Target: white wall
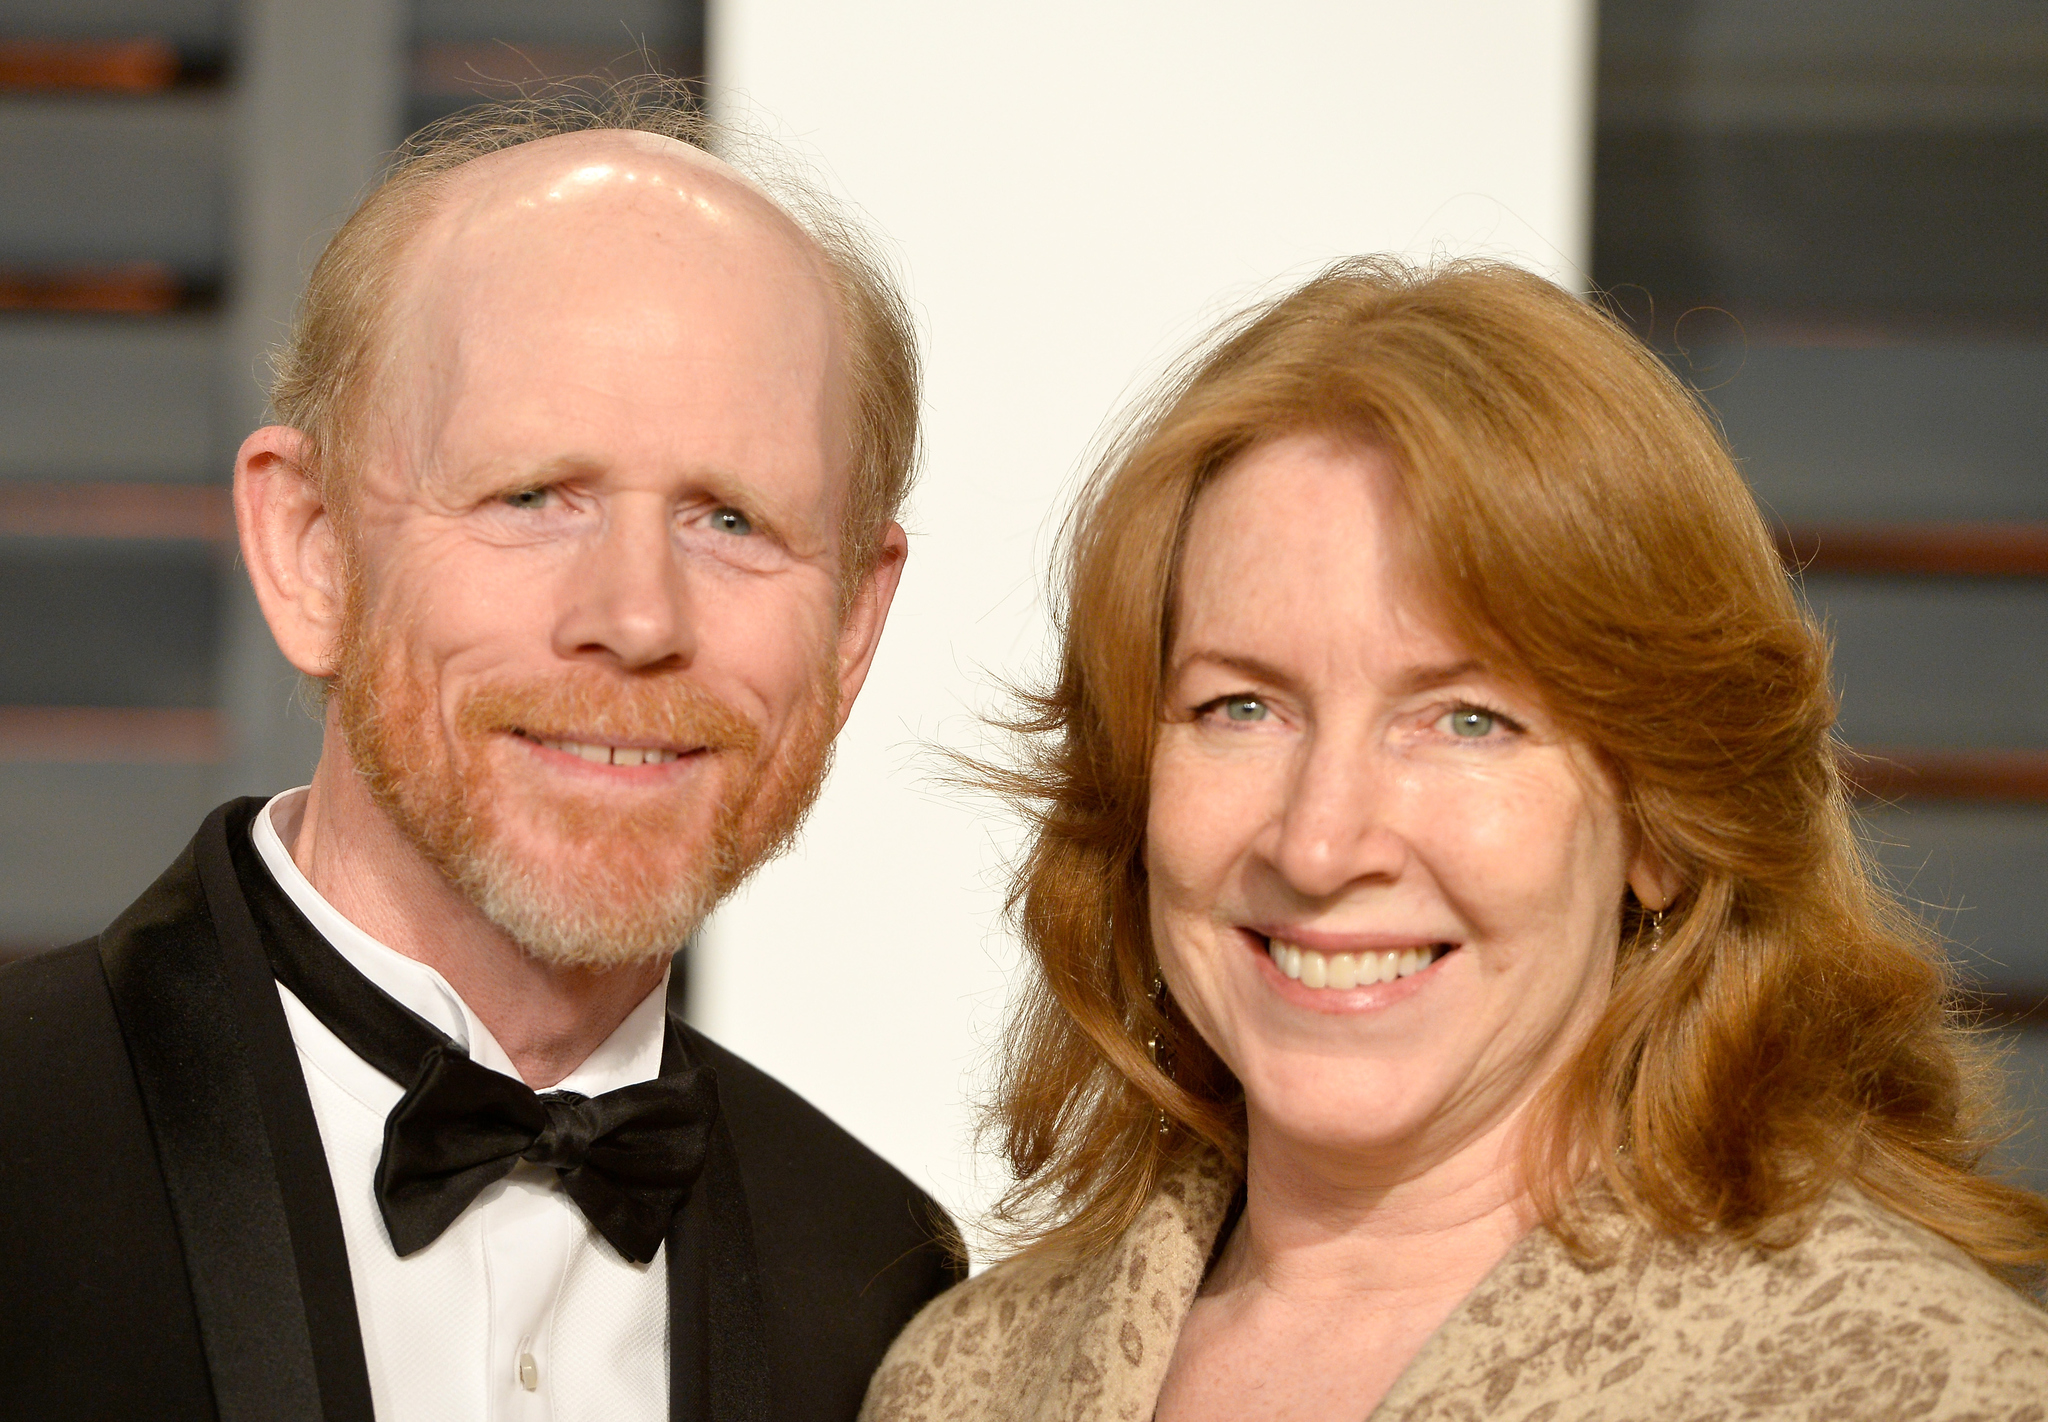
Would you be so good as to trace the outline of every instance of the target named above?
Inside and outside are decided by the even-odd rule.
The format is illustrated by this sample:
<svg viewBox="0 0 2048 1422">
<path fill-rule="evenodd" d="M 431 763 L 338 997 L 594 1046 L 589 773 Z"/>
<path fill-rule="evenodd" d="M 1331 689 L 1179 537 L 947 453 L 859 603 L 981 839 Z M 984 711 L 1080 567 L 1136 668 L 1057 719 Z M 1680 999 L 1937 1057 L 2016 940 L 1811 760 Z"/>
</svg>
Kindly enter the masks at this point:
<svg viewBox="0 0 2048 1422">
<path fill-rule="evenodd" d="M 1591 0 L 1461 0 L 1443 5 L 1362 0 L 1045 0 L 1026 6 L 944 0 L 719 0 L 711 6 L 709 71 L 723 102 L 794 143 L 892 239 L 928 340 L 927 459 L 911 515 L 912 555 L 873 675 L 840 742 L 838 769 L 796 853 L 766 870 L 708 926 L 693 983 L 695 1017 L 714 1036 L 795 1086 L 957 1211 L 972 1214 L 1004 1183 L 1000 1168 L 969 1151 L 970 1099 L 979 1090 L 1017 951 L 1000 924 L 1001 867 L 1017 833 L 998 813 L 937 786 L 928 743 L 974 743 L 974 709 L 992 705 L 995 676 L 1029 676 L 1044 665 L 1043 585 L 1057 512 L 1108 413 L 1221 312 L 1336 255 L 1373 251 L 1494 253 L 1583 287 L 1588 258 L 1592 21 Z"/>
</svg>

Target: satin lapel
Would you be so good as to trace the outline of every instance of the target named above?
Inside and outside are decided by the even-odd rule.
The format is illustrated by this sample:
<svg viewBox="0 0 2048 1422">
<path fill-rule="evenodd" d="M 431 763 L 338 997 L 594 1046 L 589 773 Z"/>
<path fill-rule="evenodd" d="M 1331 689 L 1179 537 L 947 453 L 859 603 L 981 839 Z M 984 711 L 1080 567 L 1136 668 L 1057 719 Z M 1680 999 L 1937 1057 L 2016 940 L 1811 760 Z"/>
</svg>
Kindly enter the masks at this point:
<svg viewBox="0 0 2048 1422">
<path fill-rule="evenodd" d="M 185 854 L 139 904 L 101 936 L 101 956 L 153 1130 L 183 1248 L 221 1422 L 371 1422 L 373 1414 L 340 1225 L 317 1129 L 279 1000 L 235 877 L 228 835 L 245 830 L 260 801 L 243 799 L 213 812 Z"/>
<path fill-rule="evenodd" d="M 674 1422 L 765 1422 L 772 1416 L 769 1369 L 750 1215 L 736 1152 L 721 1109 L 704 1169 L 683 1209 L 677 1212 L 666 1241 L 670 1305 L 671 1417 Z M 669 1053 L 687 1052 L 688 1030 L 672 1011 L 664 1067 Z"/>
<path fill-rule="evenodd" d="M 225 806 L 223 833 L 202 840 L 196 857 L 219 934 L 255 1070 L 254 1080 L 276 1162 L 280 1190 L 289 1227 L 326 1422 L 374 1422 L 374 1410 L 345 1240 L 325 1150 L 269 958 L 242 885 L 252 882 L 267 887 L 277 901 L 289 903 L 261 861 L 249 828 L 265 801 L 250 797 Z"/>
</svg>

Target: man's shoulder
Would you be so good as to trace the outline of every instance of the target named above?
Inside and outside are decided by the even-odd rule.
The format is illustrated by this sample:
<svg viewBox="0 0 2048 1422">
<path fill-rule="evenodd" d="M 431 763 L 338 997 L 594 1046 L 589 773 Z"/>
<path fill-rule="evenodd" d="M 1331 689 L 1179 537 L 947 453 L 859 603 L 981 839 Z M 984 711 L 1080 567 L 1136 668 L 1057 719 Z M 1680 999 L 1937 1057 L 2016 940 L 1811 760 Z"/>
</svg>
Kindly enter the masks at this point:
<svg viewBox="0 0 2048 1422">
<path fill-rule="evenodd" d="M 184 1261 L 153 1142 L 95 942 L 21 959 L 0 969 L 0 1155 L 0 1216 L 6 1219 L 7 1248 L 0 1251 L 0 1295 L 7 1299 L 8 1327 L 0 1330 L 0 1375 L 8 1378 L 7 1395 L 23 1416 L 210 1416 L 212 1403 Z"/>
<path fill-rule="evenodd" d="M 50 1014 L 66 1014 L 90 1010 L 106 1002 L 105 983 L 94 940 L 64 948 L 37 953 L 0 965 L 0 1005 L 4 1005 L 7 1023 L 44 1021 Z M 15 1032 L 0 1033 L 0 1048 L 14 1046 Z"/>
<path fill-rule="evenodd" d="M 693 1030 L 690 1040 L 717 1073 L 721 1104 L 734 1138 L 758 1228 L 798 1225 L 801 1218 L 854 1242 L 867 1235 L 906 1244 L 953 1240 L 952 1224 L 941 1207 L 899 1171 L 796 1092 L 750 1062 Z"/>
<path fill-rule="evenodd" d="M 0 1099 L 20 1100 L 12 1094 L 33 1087 L 38 1094 L 76 1080 L 83 1064 L 95 1061 L 126 1076 L 128 1067 L 115 1010 L 96 939 L 66 947 L 42 952 L 0 966 Z"/>
<path fill-rule="evenodd" d="M 753 1227 L 770 1346 L 776 1357 L 777 1415 L 795 1417 L 851 1417 L 883 1352 L 908 1320 L 959 1277 L 965 1260 L 949 1217 L 926 1193 L 787 1086 L 693 1030 L 690 1043 L 717 1073 L 721 1104 L 738 1156 Z"/>
</svg>

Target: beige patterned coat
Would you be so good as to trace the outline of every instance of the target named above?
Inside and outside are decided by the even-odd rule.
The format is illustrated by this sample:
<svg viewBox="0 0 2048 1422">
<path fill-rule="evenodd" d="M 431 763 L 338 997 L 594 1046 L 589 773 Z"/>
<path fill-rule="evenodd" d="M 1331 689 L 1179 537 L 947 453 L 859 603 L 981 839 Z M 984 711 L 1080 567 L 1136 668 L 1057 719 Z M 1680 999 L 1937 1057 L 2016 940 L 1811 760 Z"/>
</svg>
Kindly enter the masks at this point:
<svg viewBox="0 0 2048 1422">
<path fill-rule="evenodd" d="M 1372 1422 L 1460 1422 L 1474 1418 L 1523 1422 L 1736 1422 L 1740 1419 L 1997 1419 L 2048 1422 L 2048 1315 L 1996 1282 L 1949 1244 L 1846 1190 L 1821 1212 L 1806 1242 L 1769 1256 L 1720 1242 L 1677 1242 L 1634 1226 L 1609 1264 L 1581 1265 L 1544 1229 L 1526 1236 L 1444 1322 L 1371 1415 Z M 1028 1259 L 997 1266 L 928 1304 L 892 1348 L 871 1385 L 860 1422 L 1138 1422 L 1151 1417 L 1176 1340 L 1237 1183 L 1212 1161 L 1199 1161 L 1168 1178 L 1115 1249 L 1078 1267 L 1054 1268 Z"/>
</svg>

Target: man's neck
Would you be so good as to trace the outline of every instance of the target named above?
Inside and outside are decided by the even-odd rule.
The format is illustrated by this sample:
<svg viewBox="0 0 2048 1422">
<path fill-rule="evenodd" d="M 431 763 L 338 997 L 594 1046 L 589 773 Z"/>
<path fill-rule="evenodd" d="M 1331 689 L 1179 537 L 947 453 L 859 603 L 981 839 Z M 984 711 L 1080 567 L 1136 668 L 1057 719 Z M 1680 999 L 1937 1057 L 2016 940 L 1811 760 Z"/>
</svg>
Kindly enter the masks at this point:
<svg viewBox="0 0 2048 1422">
<path fill-rule="evenodd" d="M 480 913 L 372 802 L 345 754 L 335 755 L 331 735 L 287 848 L 313 887 L 344 917 L 382 944 L 439 972 L 501 1046 L 526 1083 L 537 1090 L 556 1085 L 588 1058 L 661 981 L 664 965 L 657 961 L 604 969 L 564 969 L 538 961 Z"/>
</svg>

